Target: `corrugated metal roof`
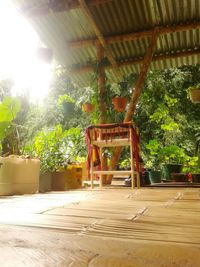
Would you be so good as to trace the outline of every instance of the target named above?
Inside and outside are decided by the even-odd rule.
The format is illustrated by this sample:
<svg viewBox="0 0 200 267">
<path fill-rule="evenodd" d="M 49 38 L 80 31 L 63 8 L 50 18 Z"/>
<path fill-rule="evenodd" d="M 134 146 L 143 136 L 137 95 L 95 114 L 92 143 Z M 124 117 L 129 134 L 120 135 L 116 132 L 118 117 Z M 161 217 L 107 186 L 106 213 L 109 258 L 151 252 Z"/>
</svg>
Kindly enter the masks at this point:
<svg viewBox="0 0 200 267">
<path fill-rule="evenodd" d="M 109 0 L 99 4 L 89 6 L 92 13 L 98 26 L 105 37 L 135 32 L 154 28 L 156 26 L 167 26 L 174 25 L 196 21 L 200 21 L 200 0 Z M 88 46 L 80 48 L 69 48 L 67 44 L 69 41 L 76 40 L 96 39 L 95 33 L 92 27 L 89 23 L 82 9 L 79 7 L 67 11 L 59 12 L 49 12 L 48 14 L 40 16 L 35 16 L 28 18 L 38 33 L 41 39 L 47 46 L 52 48 L 57 59 L 70 69 L 73 65 L 79 67 L 88 65 L 91 60 L 95 60 L 96 56 L 96 51 L 95 46 Z M 166 55 L 183 51 L 189 51 L 200 47 L 200 28 L 186 31 L 169 33 L 159 36 L 155 53 L 157 55 Z M 150 37 L 144 37 L 139 39 L 113 43 L 110 46 L 117 61 L 126 61 L 129 59 L 138 59 L 143 57 L 148 46 Z M 157 69 L 175 67 L 185 64 L 194 64 L 199 63 L 199 56 L 198 55 L 186 56 L 179 58 L 170 58 L 151 62 L 151 69 Z M 27 9 L 39 9 L 49 4 L 49 0 L 12 0 L 18 8 L 26 6 Z M 88 82 L 90 78 L 90 73 L 85 72 L 72 75 L 75 80 L 82 84 Z M 121 67 L 122 73 L 139 72 L 139 64 L 129 65 Z M 109 68 L 106 73 L 110 73 L 109 77 L 113 77 Z M 74 1 L 65 0 L 66 4 Z"/>
</svg>

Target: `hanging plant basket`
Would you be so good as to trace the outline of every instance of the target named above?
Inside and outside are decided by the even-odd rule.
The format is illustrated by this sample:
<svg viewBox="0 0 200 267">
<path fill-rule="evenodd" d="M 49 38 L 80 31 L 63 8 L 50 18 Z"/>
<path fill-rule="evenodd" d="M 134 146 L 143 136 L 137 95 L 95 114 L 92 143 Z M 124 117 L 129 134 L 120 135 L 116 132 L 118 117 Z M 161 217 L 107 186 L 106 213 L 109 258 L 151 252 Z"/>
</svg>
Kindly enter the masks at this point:
<svg viewBox="0 0 200 267">
<path fill-rule="evenodd" d="M 37 55 L 39 59 L 46 63 L 50 63 L 52 61 L 53 57 L 53 53 L 52 49 L 43 47 L 39 47 L 37 50 Z"/>
<path fill-rule="evenodd" d="M 200 87 L 199 89 L 195 89 L 191 90 L 189 94 L 190 94 L 190 98 L 193 103 L 200 103 Z"/>
<path fill-rule="evenodd" d="M 85 102 L 82 106 L 82 110 L 85 112 L 90 113 L 94 111 L 94 105 L 88 102 L 86 104 Z"/>
<path fill-rule="evenodd" d="M 114 109 L 119 112 L 123 112 L 125 110 L 127 102 L 127 98 L 125 97 L 114 97 L 112 100 L 113 106 L 114 104 Z"/>
<path fill-rule="evenodd" d="M 63 102 L 62 104 L 63 110 L 65 115 L 68 116 L 72 115 L 74 112 L 74 110 L 75 104 L 70 102 Z"/>
</svg>

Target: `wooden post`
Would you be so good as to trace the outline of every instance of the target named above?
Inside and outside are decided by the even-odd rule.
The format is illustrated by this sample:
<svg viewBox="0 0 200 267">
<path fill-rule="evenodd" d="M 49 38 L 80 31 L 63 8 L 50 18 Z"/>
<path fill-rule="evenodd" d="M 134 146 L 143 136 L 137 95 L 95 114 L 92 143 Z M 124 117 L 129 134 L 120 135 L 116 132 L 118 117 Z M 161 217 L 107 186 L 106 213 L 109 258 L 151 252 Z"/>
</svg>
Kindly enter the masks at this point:
<svg viewBox="0 0 200 267">
<path fill-rule="evenodd" d="M 97 61 L 99 66 L 98 69 L 97 78 L 99 97 L 99 106 L 100 114 L 99 123 L 101 124 L 105 124 L 107 120 L 106 115 L 106 108 L 105 97 L 106 93 L 105 88 L 105 69 L 102 65 L 102 62 L 104 58 L 104 49 L 101 44 L 97 44 L 96 48 L 97 54 Z M 100 154 L 101 166 L 102 170 L 105 170 L 107 166 L 107 158 L 106 158 L 102 155 L 103 149 L 100 149 Z M 100 175 L 100 189 L 102 189 L 103 180 L 104 181 L 106 181 L 106 175 Z"/>
<path fill-rule="evenodd" d="M 100 190 L 102 190 L 103 182 L 103 176 L 104 175 L 100 174 L 100 182 L 99 180 L 100 186 Z M 102 168 L 103 168 L 103 162 L 102 158 L 103 160 L 102 152 L 102 148 L 99 149 L 100 153 L 99 151 L 100 155 L 100 159 Z"/>
<path fill-rule="evenodd" d="M 104 58 L 104 51 L 103 47 L 99 44 L 96 46 L 97 56 L 98 67 L 97 80 L 99 96 L 99 104 L 100 116 L 99 120 L 100 124 L 102 124 L 106 123 L 106 111 L 105 94 L 106 96 L 105 87 L 105 70 L 103 66 L 102 67 L 102 62 Z"/>
<path fill-rule="evenodd" d="M 151 42 L 148 48 L 144 58 L 140 73 L 135 85 L 135 88 L 132 95 L 131 100 L 129 104 L 128 109 L 125 115 L 124 122 L 132 121 L 131 120 L 133 115 L 135 111 L 136 105 L 141 94 L 144 83 L 147 75 L 148 69 L 150 65 L 153 55 L 154 50 L 156 45 L 157 37 L 158 35 L 156 27 L 152 35 Z M 120 157 L 121 152 L 122 148 L 121 147 L 117 147 L 113 153 L 110 169 L 115 169 L 117 164 Z M 111 179 L 110 176 L 109 179 Z"/>
<path fill-rule="evenodd" d="M 90 175 L 91 179 L 90 177 L 91 181 L 91 188 L 92 190 L 94 186 L 93 181 L 93 177 L 94 179 L 93 175 L 94 177 L 93 170 L 93 145 L 92 148 L 91 156 L 90 167 Z"/>
<path fill-rule="evenodd" d="M 134 161 L 133 154 L 133 150 L 132 143 L 133 145 L 132 135 L 133 137 L 132 133 L 133 129 L 131 128 L 129 129 L 130 143 L 130 150 L 131 166 L 131 175 L 132 187 L 132 191 L 135 187 L 135 174 Z"/>
</svg>

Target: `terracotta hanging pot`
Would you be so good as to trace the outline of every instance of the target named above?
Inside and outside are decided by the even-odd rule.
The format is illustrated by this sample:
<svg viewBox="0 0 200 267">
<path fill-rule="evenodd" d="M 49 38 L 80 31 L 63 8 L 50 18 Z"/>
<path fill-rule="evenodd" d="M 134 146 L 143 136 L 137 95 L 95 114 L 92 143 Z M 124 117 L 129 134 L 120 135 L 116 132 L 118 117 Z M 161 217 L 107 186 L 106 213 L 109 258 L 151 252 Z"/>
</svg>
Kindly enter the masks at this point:
<svg viewBox="0 0 200 267">
<path fill-rule="evenodd" d="M 123 112 L 125 110 L 127 102 L 127 98 L 125 97 L 114 97 L 112 100 L 113 106 L 114 104 L 114 109 L 119 112 Z"/>
<path fill-rule="evenodd" d="M 193 103 L 200 103 L 200 87 L 199 89 L 195 89 L 191 90 L 189 94 L 190 94 L 190 98 Z"/>
<path fill-rule="evenodd" d="M 90 113 L 94 111 L 94 105 L 88 102 L 86 104 L 85 102 L 82 106 L 82 110 L 85 112 Z"/>
</svg>

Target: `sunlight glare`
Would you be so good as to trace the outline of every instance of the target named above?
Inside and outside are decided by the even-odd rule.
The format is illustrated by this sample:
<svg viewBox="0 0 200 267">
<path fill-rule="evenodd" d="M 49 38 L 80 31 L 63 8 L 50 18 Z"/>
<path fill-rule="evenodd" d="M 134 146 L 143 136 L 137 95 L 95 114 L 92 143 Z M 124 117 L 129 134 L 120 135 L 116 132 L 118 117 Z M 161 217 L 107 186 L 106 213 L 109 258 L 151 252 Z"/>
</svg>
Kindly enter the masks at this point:
<svg viewBox="0 0 200 267">
<path fill-rule="evenodd" d="M 3 0 L 5 1 L 0 1 L 0 30 L 1 34 L 0 51 L 0 79 L 7 78 L 12 78 L 14 82 L 13 94 L 20 94 L 27 90 L 29 91 L 30 99 L 33 101 L 37 101 L 43 99 L 46 94 L 47 94 L 51 78 L 51 68 L 50 64 L 45 63 L 41 61 L 37 58 L 36 53 L 37 48 L 41 45 L 39 38 L 36 33 L 33 29 L 31 25 L 17 11 L 11 2 L 7 0 Z"/>
</svg>

